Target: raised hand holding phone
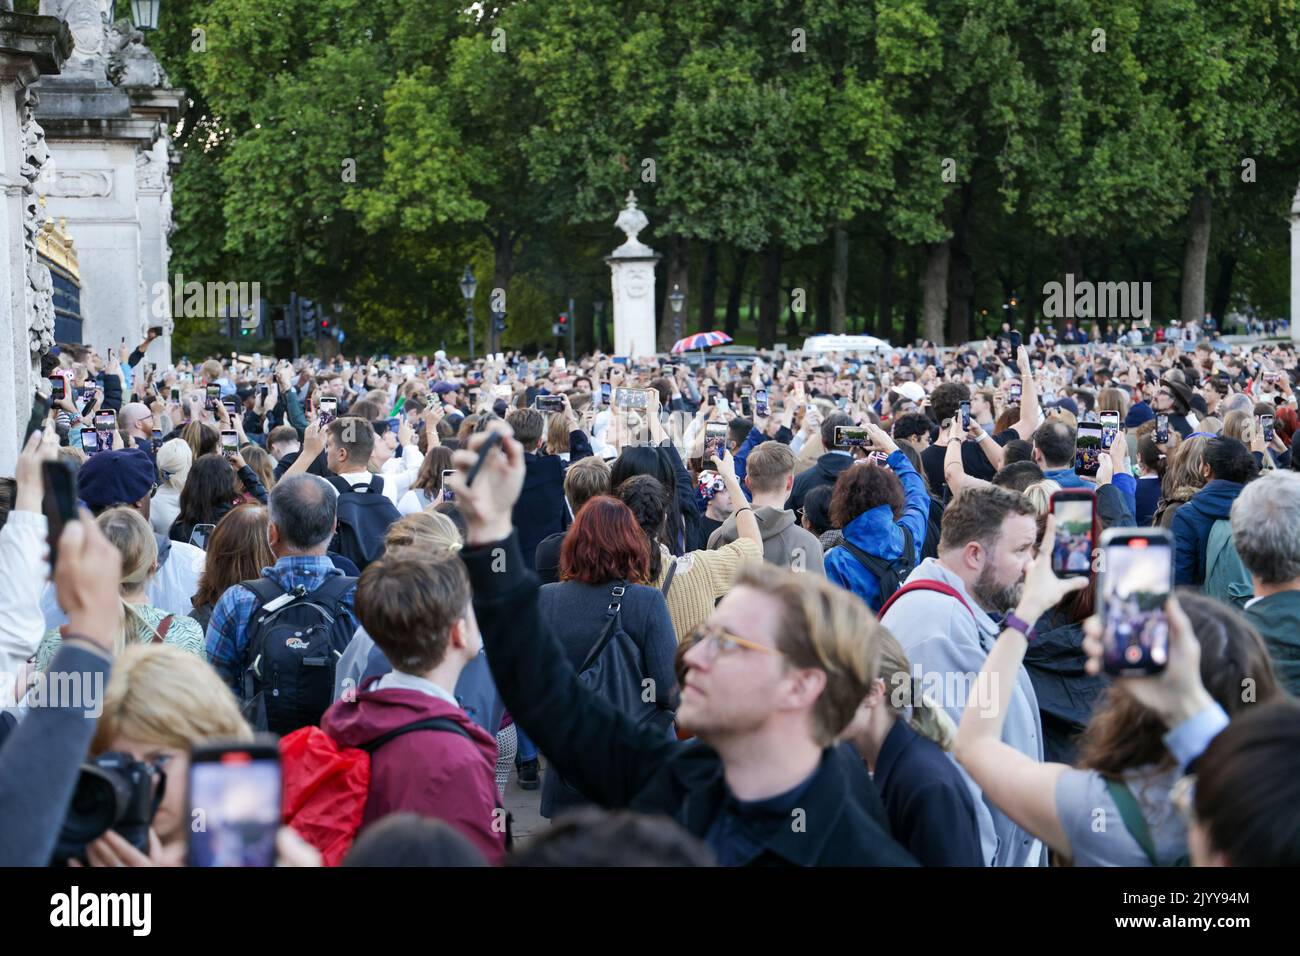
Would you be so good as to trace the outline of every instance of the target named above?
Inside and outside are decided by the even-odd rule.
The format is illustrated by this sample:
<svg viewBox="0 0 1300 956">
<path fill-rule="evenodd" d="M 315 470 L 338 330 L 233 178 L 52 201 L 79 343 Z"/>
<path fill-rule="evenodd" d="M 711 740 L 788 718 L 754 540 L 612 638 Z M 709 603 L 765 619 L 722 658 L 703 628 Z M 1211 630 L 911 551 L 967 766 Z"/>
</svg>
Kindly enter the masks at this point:
<svg viewBox="0 0 1300 956">
<path fill-rule="evenodd" d="M 104 535 L 88 511 L 82 511 L 80 518 L 66 524 L 58 540 L 58 556 L 53 575 L 59 604 L 68 618 L 66 634 L 70 637 L 82 637 L 111 653 L 114 646 L 114 631 L 119 628 L 121 553 Z"/>
</svg>

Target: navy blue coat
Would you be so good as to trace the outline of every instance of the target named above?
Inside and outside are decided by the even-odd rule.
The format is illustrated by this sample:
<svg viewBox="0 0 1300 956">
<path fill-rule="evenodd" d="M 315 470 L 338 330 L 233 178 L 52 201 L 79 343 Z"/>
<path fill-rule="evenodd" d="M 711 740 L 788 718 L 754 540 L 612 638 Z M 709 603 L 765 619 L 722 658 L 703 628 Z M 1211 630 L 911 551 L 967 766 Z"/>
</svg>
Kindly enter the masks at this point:
<svg viewBox="0 0 1300 956">
<path fill-rule="evenodd" d="M 980 837 L 973 799 L 970 790 L 956 765 L 938 745 L 916 733 L 904 720 L 899 719 L 885 739 L 877 759 L 874 778 L 888 815 L 892 834 L 923 866 L 983 866 Z"/>
<path fill-rule="evenodd" d="M 1172 524 L 1174 540 L 1174 586 L 1202 586 L 1205 580 L 1208 539 L 1212 526 L 1216 520 L 1229 518 L 1231 507 L 1244 486 L 1239 483 L 1216 479 L 1210 481 L 1175 513 Z"/>
</svg>

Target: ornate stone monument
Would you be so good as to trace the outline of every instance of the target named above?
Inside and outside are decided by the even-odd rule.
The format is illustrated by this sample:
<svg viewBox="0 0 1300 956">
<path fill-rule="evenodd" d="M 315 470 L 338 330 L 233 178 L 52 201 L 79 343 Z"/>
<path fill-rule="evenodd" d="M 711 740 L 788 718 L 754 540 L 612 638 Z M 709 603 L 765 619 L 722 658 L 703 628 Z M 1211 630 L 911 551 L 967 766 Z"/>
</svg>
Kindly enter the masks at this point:
<svg viewBox="0 0 1300 956">
<path fill-rule="evenodd" d="M 169 88 L 167 77 L 139 31 L 126 20 L 109 23 L 111 0 L 41 0 L 41 10 L 66 19 L 75 43 L 65 74 L 42 82 L 38 115 L 49 142 L 55 170 L 40 185 L 51 215 L 64 220 L 78 250 L 81 267 L 82 341 L 102 351 L 125 340 L 130 348 L 141 342 L 149 325 L 162 325 L 165 334 L 152 345 L 147 360 L 164 365 L 170 362 L 172 321 L 169 296 L 154 304 L 150 291 L 159 281 L 170 285 L 168 233 L 171 229 L 170 129 L 180 115 L 183 91 Z"/>
<path fill-rule="evenodd" d="M 39 260 L 36 241 L 46 218 L 40 213 L 35 183 L 50 159 L 43 132 L 33 113 L 37 102 L 32 85 L 41 75 L 56 74 L 73 49 L 73 39 L 67 25 L 56 18 L 0 12 L 0 183 L 3 187 L 3 210 L 0 214 L 0 231 L 5 249 L 0 259 L 0 474 L 11 475 L 39 379 L 39 360 L 53 342 L 54 312 L 51 296 L 52 282 L 49 270 Z"/>
<path fill-rule="evenodd" d="M 648 226 L 648 218 L 637 207 L 634 191 L 629 191 L 625 206 L 614 224 L 626 234 L 626 241 L 605 259 L 611 268 L 614 329 L 614 354 L 631 357 L 655 354 L 656 348 L 655 267 L 661 256 L 637 239 L 637 235 Z"/>
</svg>

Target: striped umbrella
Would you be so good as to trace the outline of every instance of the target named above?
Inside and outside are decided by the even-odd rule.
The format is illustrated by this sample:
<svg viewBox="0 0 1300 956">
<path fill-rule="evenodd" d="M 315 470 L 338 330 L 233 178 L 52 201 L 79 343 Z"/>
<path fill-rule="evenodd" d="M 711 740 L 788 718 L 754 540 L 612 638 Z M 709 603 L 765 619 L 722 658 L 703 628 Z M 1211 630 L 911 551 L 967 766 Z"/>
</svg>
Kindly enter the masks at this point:
<svg viewBox="0 0 1300 956">
<path fill-rule="evenodd" d="M 725 344 L 733 341 L 732 337 L 721 331 L 710 331 L 690 335 L 676 342 L 672 347 L 671 352 L 675 354 L 697 349 L 702 350 L 712 346 Z"/>
</svg>

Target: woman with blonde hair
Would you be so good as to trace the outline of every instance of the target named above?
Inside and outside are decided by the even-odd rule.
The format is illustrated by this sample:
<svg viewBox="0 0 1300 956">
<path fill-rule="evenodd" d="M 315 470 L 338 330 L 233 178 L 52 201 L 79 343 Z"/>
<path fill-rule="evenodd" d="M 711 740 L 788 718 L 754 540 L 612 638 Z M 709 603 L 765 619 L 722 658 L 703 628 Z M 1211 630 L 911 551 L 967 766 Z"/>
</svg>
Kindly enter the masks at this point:
<svg viewBox="0 0 1300 956">
<path fill-rule="evenodd" d="M 122 561 L 120 626 L 115 643 L 115 654 L 134 644 L 169 644 L 202 658 L 204 648 L 204 634 L 198 623 L 188 616 L 171 614 L 148 603 L 148 586 L 157 570 L 158 546 L 152 529 L 139 512 L 126 505 L 105 510 L 95 519 L 100 529 L 121 554 Z M 62 640 L 61 627 L 46 633 L 37 652 L 37 664 L 41 672 L 45 670 Z"/>
<path fill-rule="evenodd" d="M 158 451 L 155 459 L 159 474 L 159 486 L 153 496 L 150 506 L 150 522 L 155 532 L 164 536 L 168 534 L 172 525 L 179 513 L 181 492 L 188 477 L 194 459 L 191 446 L 182 438 L 174 438 L 164 443 Z"/>
<path fill-rule="evenodd" d="M 904 650 L 889 630 L 874 622 L 866 626 L 880 650 L 880 667 L 868 693 L 840 738 L 852 744 L 872 774 L 888 816 L 892 835 L 924 866 L 985 866 L 997 850 L 993 821 L 948 753 L 957 732 L 952 720 L 924 689 L 924 681 L 914 672 Z M 982 838 L 982 831 L 987 834 L 987 849 Z"/>
<path fill-rule="evenodd" d="M 1263 440 L 1262 432 L 1259 428 L 1255 416 L 1250 412 L 1238 409 L 1227 413 L 1224 419 L 1220 436 L 1238 440 L 1249 448 L 1261 470 L 1276 468 L 1276 463 Z"/>
<path fill-rule="evenodd" d="M 456 553 L 463 547 L 463 539 L 454 522 L 445 515 L 434 511 L 420 511 L 404 516 L 390 526 L 385 536 L 385 552 L 400 548 L 414 548 L 425 554 Z"/>
<path fill-rule="evenodd" d="M 220 435 L 217 429 L 202 422 L 192 421 L 184 426 L 181 431 L 180 438 L 190 447 L 192 460 L 196 460 L 204 455 L 217 452 L 220 441 Z"/>
<path fill-rule="evenodd" d="M 1179 507 L 1193 497 L 1208 481 L 1204 467 L 1204 452 L 1210 437 L 1202 435 L 1194 435 L 1180 442 L 1167 459 L 1165 475 L 1162 481 L 1162 499 L 1153 518 L 1153 526 L 1172 528 L 1173 518 Z"/>
<path fill-rule="evenodd" d="M 151 824 L 151 858 L 160 855 L 176 863 L 184 857 L 189 822 L 186 809 L 189 756 L 192 747 L 215 741 L 251 741 L 253 734 L 240 713 L 238 703 L 214 670 L 202 659 L 171 646 L 138 646 L 125 649 L 114 662 L 90 751 L 92 756 L 107 752 L 125 753 L 154 768 L 158 777 L 166 780 L 163 795 Z M 121 865 L 117 842 L 103 836 L 89 846 L 87 856 L 92 865 Z"/>
</svg>

